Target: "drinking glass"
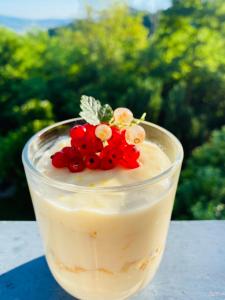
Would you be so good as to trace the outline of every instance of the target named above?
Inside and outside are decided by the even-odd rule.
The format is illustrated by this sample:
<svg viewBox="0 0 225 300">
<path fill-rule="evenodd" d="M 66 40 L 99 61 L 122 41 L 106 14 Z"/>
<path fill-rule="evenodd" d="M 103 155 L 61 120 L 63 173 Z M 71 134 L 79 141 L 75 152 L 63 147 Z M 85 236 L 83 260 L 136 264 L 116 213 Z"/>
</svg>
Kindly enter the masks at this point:
<svg viewBox="0 0 225 300">
<path fill-rule="evenodd" d="M 24 147 L 22 157 L 28 184 L 34 208 L 35 214 L 43 241 L 46 259 L 49 267 L 57 282 L 69 293 L 78 299 L 87 300 L 118 300 L 127 299 L 151 281 L 159 265 L 164 251 L 171 214 L 183 157 L 183 148 L 175 136 L 166 130 L 152 123 L 146 122 L 141 123 L 146 132 L 146 139 L 156 143 L 165 153 L 171 161 L 170 167 L 155 177 L 129 184 L 123 184 L 119 186 L 105 187 L 89 187 L 57 181 L 42 174 L 36 167 L 43 153 L 53 146 L 59 137 L 69 134 L 69 129 L 76 124 L 83 124 L 84 120 L 78 118 L 57 123 L 42 130 L 33 136 Z"/>
</svg>

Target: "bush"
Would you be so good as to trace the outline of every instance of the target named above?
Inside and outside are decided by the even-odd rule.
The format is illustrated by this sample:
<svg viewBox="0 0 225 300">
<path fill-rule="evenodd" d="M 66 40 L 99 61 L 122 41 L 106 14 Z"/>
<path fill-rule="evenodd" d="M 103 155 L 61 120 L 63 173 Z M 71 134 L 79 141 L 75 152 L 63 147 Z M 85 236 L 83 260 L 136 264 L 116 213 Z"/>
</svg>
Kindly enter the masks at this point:
<svg viewBox="0 0 225 300">
<path fill-rule="evenodd" d="M 174 213 L 177 218 L 204 219 L 225 219 L 225 162 L 224 158 L 225 150 L 225 126 L 220 130 L 214 131 L 209 141 L 201 146 L 195 149 L 187 162 L 185 169 L 182 173 L 180 186 L 178 190 L 176 204 Z"/>
</svg>

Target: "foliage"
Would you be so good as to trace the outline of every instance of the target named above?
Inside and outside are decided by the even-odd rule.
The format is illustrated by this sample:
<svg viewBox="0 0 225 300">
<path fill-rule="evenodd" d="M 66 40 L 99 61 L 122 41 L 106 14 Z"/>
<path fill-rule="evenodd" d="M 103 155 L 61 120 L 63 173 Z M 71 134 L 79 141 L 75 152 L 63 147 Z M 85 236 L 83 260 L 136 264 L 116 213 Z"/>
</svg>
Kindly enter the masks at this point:
<svg viewBox="0 0 225 300">
<path fill-rule="evenodd" d="M 225 15 L 225 8 L 224 4 L 221 0 L 213 1 L 187 1 L 174 1 L 174 5 L 162 14 L 160 25 L 152 38 L 152 42 L 147 50 L 145 59 L 148 73 L 154 78 L 158 78 L 160 84 L 155 88 L 153 84 L 153 89 L 158 92 L 154 97 L 154 103 L 151 98 L 149 105 L 156 121 L 162 123 L 169 129 L 175 133 L 185 146 L 186 153 L 189 154 L 191 149 L 205 141 L 208 138 L 210 130 L 221 127 L 224 123 L 225 95 L 225 27 L 221 17 Z"/>
<path fill-rule="evenodd" d="M 215 165 L 213 160 L 208 159 L 201 165 L 194 148 L 204 143 L 208 138 L 212 130 L 221 128 L 224 123 L 225 99 L 225 29 L 224 22 L 225 6 L 222 0 L 211 1 L 189 0 L 180 1 L 175 0 L 170 8 L 155 15 L 134 12 L 123 6 L 111 8 L 96 15 L 90 11 L 87 19 L 74 22 L 69 26 L 49 32 L 34 31 L 23 35 L 18 35 L 0 27 L 0 140 L 1 144 L 0 157 L 0 218 L 32 218 L 33 216 L 20 157 L 21 150 L 27 139 L 35 132 L 51 122 L 77 116 L 80 110 L 79 101 L 81 95 L 92 95 L 113 107 L 126 106 L 133 110 L 138 118 L 145 110 L 152 121 L 166 127 L 177 135 L 184 146 L 186 158 L 191 157 L 184 165 L 184 173 L 178 197 L 176 205 L 174 218 L 220 218 L 215 212 L 215 207 L 223 204 L 222 175 L 222 165 Z M 187 174 L 193 168 L 189 165 L 191 160 L 195 161 L 200 189 L 195 190 L 196 181 L 189 178 Z M 194 202 L 192 191 L 196 191 L 198 196 Z M 218 143 L 225 137 L 218 133 Z M 206 150 L 202 150 L 199 155 L 204 156 Z M 216 143 L 211 141 L 207 146 Z M 210 184 L 215 188 L 209 189 Z"/>
<path fill-rule="evenodd" d="M 186 167 L 182 174 L 180 187 L 177 196 L 177 204 L 175 213 L 179 212 L 180 217 L 188 215 L 189 218 L 198 219 L 225 219 L 225 162 L 224 158 L 225 150 L 225 126 L 220 130 L 214 131 L 209 141 L 201 146 L 196 148 L 193 152 L 191 157 L 188 159 Z"/>
</svg>

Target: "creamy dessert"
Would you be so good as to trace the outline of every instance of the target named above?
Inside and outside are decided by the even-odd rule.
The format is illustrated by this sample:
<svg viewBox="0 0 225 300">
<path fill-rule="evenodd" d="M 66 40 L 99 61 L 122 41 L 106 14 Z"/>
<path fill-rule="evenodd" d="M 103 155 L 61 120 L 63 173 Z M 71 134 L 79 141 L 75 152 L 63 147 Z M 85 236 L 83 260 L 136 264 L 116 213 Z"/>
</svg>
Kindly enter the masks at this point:
<svg viewBox="0 0 225 300">
<path fill-rule="evenodd" d="M 52 165 L 49 157 L 53 155 L 56 152 L 65 147 L 70 146 L 70 138 L 66 136 L 59 138 L 51 148 L 39 154 L 41 157 L 38 161 L 36 167 L 43 175 L 62 182 L 83 186 L 92 187 L 105 187 L 120 186 L 139 182 L 153 177 L 158 175 L 167 169 L 171 164 L 170 160 L 160 147 L 154 143 L 146 141 L 137 147 L 140 152 L 139 162 L 140 166 L 134 169 L 126 169 L 119 167 L 103 172 L 100 170 L 94 170 L 86 169 L 80 173 L 72 173 L 64 168 L 56 170 Z"/>
<path fill-rule="evenodd" d="M 67 136 L 61 136 L 42 149 L 37 150 L 34 160 L 35 168 L 44 180 L 54 180 L 54 185 L 44 184 L 37 179 L 27 176 L 36 216 L 44 242 L 47 261 L 52 273 L 60 285 L 76 298 L 84 300 L 114 300 L 125 299 L 132 295 L 147 284 L 153 277 L 159 265 L 164 248 L 175 194 L 179 169 L 177 169 L 174 177 L 167 177 L 148 185 L 148 180 L 161 174 L 171 166 L 171 160 L 160 146 L 147 139 L 143 140 L 143 132 L 132 127 L 128 134 L 120 134 L 121 139 L 125 137 L 126 141 L 139 140 L 134 146 L 126 148 L 130 144 L 126 142 L 125 147 L 118 144 L 110 152 L 103 152 L 115 135 L 114 131 L 110 134 L 104 123 L 98 131 L 95 125 L 95 133 L 103 142 L 101 150 L 95 150 L 96 157 L 85 150 L 81 159 L 71 152 L 71 147 L 74 147 L 73 132 L 70 131 L 71 139 Z M 61 183 L 73 188 L 62 189 Z"/>
</svg>

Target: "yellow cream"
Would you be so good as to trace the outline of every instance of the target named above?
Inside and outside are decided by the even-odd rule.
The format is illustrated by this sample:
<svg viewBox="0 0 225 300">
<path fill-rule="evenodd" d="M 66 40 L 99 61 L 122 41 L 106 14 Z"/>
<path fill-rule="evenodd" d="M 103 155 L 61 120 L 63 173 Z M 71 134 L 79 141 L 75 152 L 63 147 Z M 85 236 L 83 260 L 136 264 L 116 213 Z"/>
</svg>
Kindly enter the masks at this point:
<svg viewBox="0 0 225 300">
<path fill-rule="evenodd" d="M 144 286 L 154 275 L 160 262 L 163 252 L 177 184 L 172 185 L 168 178 L 158 183 L 138 189 L 113 192 L 82 191 L 72 192 L 64 192 L 59 189 L 44 190 L 30 184 L 30 189 L 37 219 L 40 225 L 45 247 L 47 260 L 50 268 L 58 283 L 70 293 L 81 300 L 114 300 L 125 299 Z M 56 169 L 51 166 L 50 155 L 69 143 L 69 139 L 64 138 L 59 140 L 54 146 L 43 154 L 37 165 L 40 172 L 45 175 L 59 181 L 82 186 L 95 187 L 109 187 L 135 183 L 148 179 L 159 174 L 168 168 L 171 164 L 167 156 L 159 146 L 150 142 L 144 142 L 140 148 L 141 154 L 140 158 L 141 166 L 136 169 L 130 170 L 119 168 L 107 171 L 96 171 L 86 170 L 80 173 L 71 173 L 65 169 Z"/>
</svg>

